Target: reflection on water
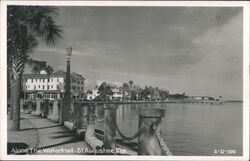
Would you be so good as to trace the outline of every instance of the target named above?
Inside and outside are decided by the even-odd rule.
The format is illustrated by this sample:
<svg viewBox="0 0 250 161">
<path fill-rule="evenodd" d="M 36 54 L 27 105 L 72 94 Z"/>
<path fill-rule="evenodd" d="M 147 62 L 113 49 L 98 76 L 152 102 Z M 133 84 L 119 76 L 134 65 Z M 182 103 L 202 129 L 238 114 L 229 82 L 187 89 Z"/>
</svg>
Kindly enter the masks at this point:
<svg viewBox="0 0 250 161">
<path fill-rule="evenodd" d="M 179 155 L 183 156 L 194 155 L 230 155 L 228 154 L 222 154 L 214 153 L 215 150 L 236 150 L 236 154 L 229 154 L 232 155 L 242 155 L 242 142 L 243 129 L 242 124 L 243 108 L 242 103 L 224 103 L 223 105 L 177 104 L 170 104 L 160 103 L 158 104 L 135 104 L 119 105 L 117 112 L 117 124 L 126 136 L 133 136 L 138 130 L 138 112 L 140 107 L 147 108 L 161 108 L 165 109 L 165 116 L 162 120 L 162 136 L 173 155 Z M 102 106 L 98 106 L 96 112 L 98 119 L 102 119 L 104 116 L 104 110 Z M 97 122 L 97 128 L 103 131 L 103 122 Z M 137 139 L 133 140 L 137 142 Z"/>
</svg>

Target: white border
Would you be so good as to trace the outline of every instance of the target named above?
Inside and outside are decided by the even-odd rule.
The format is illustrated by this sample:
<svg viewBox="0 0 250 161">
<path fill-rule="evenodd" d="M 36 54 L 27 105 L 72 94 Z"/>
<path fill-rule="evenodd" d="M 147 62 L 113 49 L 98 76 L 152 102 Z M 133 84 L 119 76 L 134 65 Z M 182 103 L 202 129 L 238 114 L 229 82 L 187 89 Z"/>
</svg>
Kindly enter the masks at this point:
<svg viewBox="0 0 250 161">
<path fill-rule="evenodd" d="M 244 160 L 249 160 L 249 2 L 245 1 L 1 1 L 1 42 L 0 47 L 1 51 L 0 58 L 0 73 L 1 83 L 0 89 L 3 93 L 0 98 L 0 105 L 1 109 L 0 113 L 1 123 L 0 125 L 1 133 L 0 159 L 3 160 L 48 160 L 79 160 L 77 159 L 86 160 L 233 160 L 237 161 Z M 7 96 L 6 88 L 7 80 L 7 73 L 6 75 L 7 67 L 7 57 L 6 53 L 7 49 L 6 37 L 6 11 L 7 5 L 42 5 L 65 6 L 143 6 L 157 6 L 161 7 L 170 6 L 183 6 L 204 7 L 243 7 L 243 34 L 243 96 L 244 100 L 243 107 L 243 156 L 237 156 L 179 156 L 165 157 L 167 156 L 104 156 L 82 155 L 17 155 L 15 156 L 11 155 L 7 155 L 7 147 L 6 149 L 7 141 L 7 110 L 6 112 Z"/>
</svg>

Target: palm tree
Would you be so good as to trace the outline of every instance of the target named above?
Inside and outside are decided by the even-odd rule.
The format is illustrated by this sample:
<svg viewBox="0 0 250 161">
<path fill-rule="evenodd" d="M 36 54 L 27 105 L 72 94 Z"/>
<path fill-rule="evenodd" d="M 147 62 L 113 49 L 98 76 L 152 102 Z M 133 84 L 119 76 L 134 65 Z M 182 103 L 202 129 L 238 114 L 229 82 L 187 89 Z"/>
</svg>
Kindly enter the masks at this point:
<svg viewBox="0 0 250 161">
<path fill-rule="evenodd" d="M 58 15 L 58 9 L 54 7 L 44 6 L 8 6 L 7 11 L 7 58 L 8 64 L 9 78 L 13 78 L 12 79 L 13 90 L 11 91 L 13 94 L 13 119 L 12 130 L 16 131 L 20 129 L 20 95 L 22 74 L 23 74 L 25 64 L 38 45 L 39 43 L 38 39 L 42 39 L 49 45 L 54 45 L 57 40 L 61 38 L 62 30 L 60 26 L 56 25 L 55 19 Z"/>
</svg>

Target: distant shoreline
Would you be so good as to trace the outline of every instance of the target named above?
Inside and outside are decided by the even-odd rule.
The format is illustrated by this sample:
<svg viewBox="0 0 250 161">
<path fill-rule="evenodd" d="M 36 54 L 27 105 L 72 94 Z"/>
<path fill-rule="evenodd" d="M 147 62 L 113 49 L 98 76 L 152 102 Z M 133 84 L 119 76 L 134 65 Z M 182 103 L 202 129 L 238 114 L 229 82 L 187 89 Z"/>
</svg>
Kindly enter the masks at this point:
<svg viewBox="0 0 250 161">
<path fill-rule="evenodd" d="M 196 101 L 192 100 L 192 101 L 174 100 L 170 100 L 166 101 L 80 101 L 80 103 L 94 103 L 101 104 L 105 103 L 112 104 L 139 104 L 156 103 L 172 103 L 170 104 L 174 103 L 189 104 L 221 104 L 225 102 L 226 101 Z"/>
<path fill-rule="evenodd" d="M 224 101 L 225 103 L 228 102 L 243 102 L 243 100 L 228 100 Z"/>
</svg>

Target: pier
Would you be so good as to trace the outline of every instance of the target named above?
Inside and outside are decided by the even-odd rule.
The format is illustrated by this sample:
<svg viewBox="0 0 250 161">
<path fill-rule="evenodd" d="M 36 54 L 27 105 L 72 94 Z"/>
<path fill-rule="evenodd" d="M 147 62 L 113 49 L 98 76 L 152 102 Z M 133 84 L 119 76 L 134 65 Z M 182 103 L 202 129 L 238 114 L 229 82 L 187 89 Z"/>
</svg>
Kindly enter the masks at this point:
<svg viewBox="0 0 250 161">
<path fill-rule="evenodd" d="M 110 104 L 143 104 L 160 103 L 167 103 L 184 104 L 207 104 L 216 105 L 220 105 L 225 102 L 221 101 L 191 101 L 175 100 L 169 100 L 167 101 L 95 101 L 95 103 L 99 104 L 103 104 L 107 103 Z M 87 104 L 93 101 L 81 101 L 79 102 L 84 104 L 85 103 Z"/>
</svg>

